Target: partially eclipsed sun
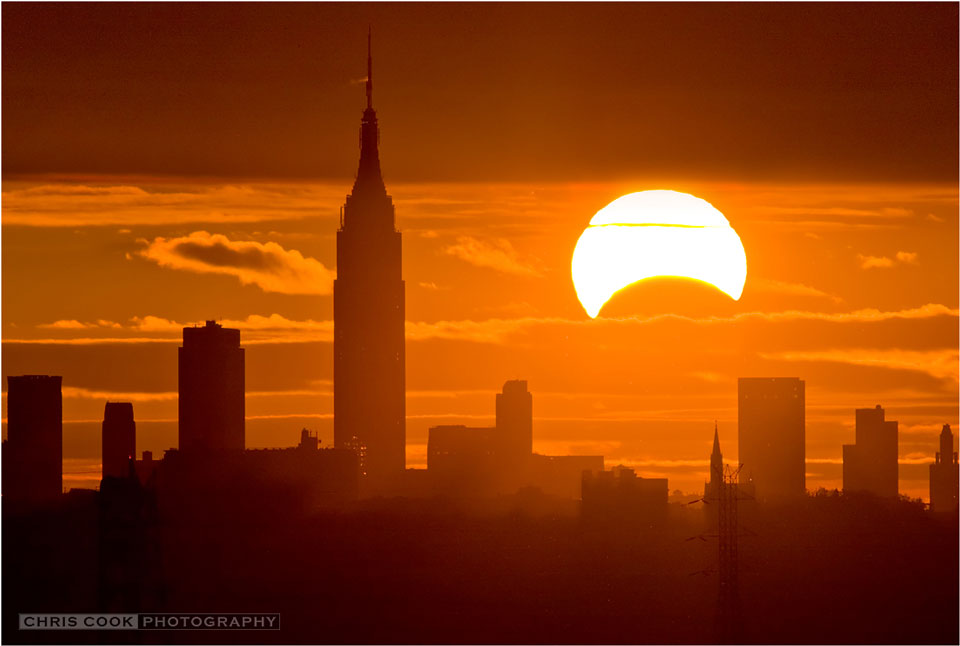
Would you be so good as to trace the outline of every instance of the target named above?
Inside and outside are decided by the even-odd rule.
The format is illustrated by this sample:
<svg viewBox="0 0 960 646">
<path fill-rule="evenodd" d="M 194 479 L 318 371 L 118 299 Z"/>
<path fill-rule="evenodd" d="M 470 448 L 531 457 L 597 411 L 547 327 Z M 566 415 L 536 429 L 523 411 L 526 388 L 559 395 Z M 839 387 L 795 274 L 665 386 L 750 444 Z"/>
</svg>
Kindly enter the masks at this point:
<svg viewBox="0 0 960 646">
<path fill-rule="evenodd" d="M 746 255 L 740 239 L 723 214 L 706 201 L 688 194 L 667 190 L 650 190 L 622 196 L 596 213 L 578 241 L 572 259 L 572 277 L 579 300 L 591 318 L 595 318 L 608 300 L 618 291 L 636 282 L 653 277 L 683 277 L 709 283 L 736 300 L 740 298 L 746 278 Z"/>
</svg>

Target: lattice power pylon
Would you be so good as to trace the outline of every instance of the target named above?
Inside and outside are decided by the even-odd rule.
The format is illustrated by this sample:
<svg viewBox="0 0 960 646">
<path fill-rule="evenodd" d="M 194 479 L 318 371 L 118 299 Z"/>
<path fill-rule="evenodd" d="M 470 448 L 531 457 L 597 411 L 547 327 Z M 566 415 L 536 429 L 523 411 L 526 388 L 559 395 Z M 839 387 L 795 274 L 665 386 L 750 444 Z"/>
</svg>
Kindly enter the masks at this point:
<svg viewBox="0 0 960 646">
<path fill-rule="evenodd" d="M 728 465 L 717 476 L 718 489 L 717 494 L 719 504 L 718 515 L 718 562 L 719 584 L 717 616 L 717 629 L 718 643 L 727 644 L 740 643 L 742 639 L 742 621 L 740 604 L 738 575 L 739 571 L 738 554 L 739 533 L 738 520 L 739 478 L 740 466 L 734 469 Z"/>
</svg>

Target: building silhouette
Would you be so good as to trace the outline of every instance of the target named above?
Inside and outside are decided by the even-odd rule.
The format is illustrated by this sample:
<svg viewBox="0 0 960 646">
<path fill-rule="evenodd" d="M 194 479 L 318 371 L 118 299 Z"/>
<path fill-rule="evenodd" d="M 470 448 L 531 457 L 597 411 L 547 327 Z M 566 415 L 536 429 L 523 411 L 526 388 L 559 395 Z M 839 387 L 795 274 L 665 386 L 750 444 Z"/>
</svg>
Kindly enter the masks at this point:
<svg viewBox="0 0 960 646">
<path fill-rule="evenodd" d="M 62 492 L 62 398 L 61 391 L 62 377 L 41 375 L 8 376 L 7 408 L 8 438 L 3 447 L 3 497 L 5 502 L 39 503 L 57 499 Z"/>
<path fill-rule="evenodd" d="M 720 499 L 720 492 L 723 481 L 723 459 L 720 444 L 717 425 L 715 422 L 715 432 L 713 442 L 713 446 L 710 459 L 710 468 L 709 479 L 704 488 L 704 500 L 709 503 L 718 502 Z M 707 504 L 704 509 L 711 510 L 715 510 L 718 506 Z"/>
<path fill-rule="evenodd" d="M 504 436 L 503 440 L 510 450 L 518 455 L 529 455 L 533 453 L 533 430 L 532 395 L 527 388 L 527 382 L 523 380 L 511 380 L 504 384 L 502 392 L 496 394 L 496 427 Z"/>
<path fill-rule="evenodd" d="M 501 393 L 496 394 L 496 425 L 492 427 L 469 427 L 461 425 L 443 425 L 430 428 L 428 432 L 428 470 L 437 489 L 468 494 L 511 493 L 532 481 L 533 450 L 532 445 L 532 394 L 527 390 L 527 381 L 514 380 L 505 382 Z"/>
<path fill-rule="evenodd" d="M 738 439 L 739 459 L 743 467 L 741 478 L 753 491 L 758 500 L 765 501 L 805 495 L 805 382 L 797 378 L 739 378 L 738 383 Z"/>
<path fill-rule="evenodd" d="M 462 425 L 444 425 L 431 427 L 428 432 L 428 475 L 432 489 L 452 496 L 484 496 L 515 493 L 523 487 L 539 488 L 543 493 L 564 498 L 579 499 L 581 495 L 581 480 L 584 471 L 603 471 L 603 456 L 551 456 L 532 453 L 532 396 L 523 380 L 505 381 L 502 392 L 496 394 L 496 427 L 469 427 Z"/>
<path fill-rule="evenodd" d="M 152 451 L 147 450 L 142 452 L 142 458 L 135 461 L 134 467 L 138 478 L 141 483 L 145 485 L 150 484 L 157 467 L 161 462 L 161 460 L 154 460 Z"/>
<path fill-rule="evenodd" d="M 132 403 L 126 402 L 106 402 L 102 427 L 102 478 L 111 477 L 122 478 L 129 475 L 130 461 L 136 457 L 136 428 Z"/>
<path fill-rule="evenodd" d="M 610 470 L 590 471 L 586 470 L 582 472 L 582 517 L 589 522 L 608 521 L 620 524 L 630 524 L 638 521 L 648 523 L 659 523 L 665 520 L 668 507 L 668 480 L 664 478 L 645 478 L 637 476 L 634 470 L 623 466 L 617 466 Z"/>
<path fill-rule="evenodd" d="M 334 282 L 334 441 L 337 448 L 353 449 L 360 455 L 362 472 L 376 482 L 402 476 L 405 468 L 405 402 L 404 283 L 401 272 L 401 234 L 395 227 L 394 206 L 382 179 L 378 152 L 379 132 L 376 114 L 372 105 L 372 60 L 368 35 L 368 71 L 366 83 L 366 108 L 363 114 L 360 133 L 360 161 L 353 189 L 342 209 L 340 226 L 337 232 L 337 277 Z"/>
<path fill-rule="evenodd" d="M 930 465 L 930 509 L 935 512 L 956 512 L 958 508 L 958 488 L 960 488 L 960 467 L 958 467 L 958 453 L 953 450 L 953 435 L 949 424 L 944 424 L 940 436 L 940 451 L 936 453 L 935 462 Z"/>
<path fill-rule="evenodd" d="M 428 446 L 427 469 L 435 489 L 457 495 L 479 495 L 506 492 L 519 486 L 520 474 L 508 468 L 501 435 L 495 427 L 469 427 L 462 425 L 440 425 L 428 429 Z"/>
<path fill-rule="evenodd" d="M 214 321 L 207 321 L 203 327 L 183 328 L 183 346 L 178 349 L 179 371 L 179 449 L 185 455 L 230 451 L 241 451 L 245 448 L 244 351 L 240 346 L 240 330 L 225 329 Z"/>
<path fill-rule="evenodd" d="M 868 492 L 878 496 L 895 498 L 898 494 L 898 423 L 894 421 L 886 421 L 884 410 L 879 404 L 876 408 L 856 409 L 855 445 L 843 445 L 843 491 L 848 492 Z"/>
<path fill-rule="evenodd" d="M 359 467 L 358 456 L 352 450 L 321 447 L 318 435 L 304 428 L 301 432 L 299 445 L 293 447 L 262 449 L 248 449 L 243 453 L 247 477 L 261 490 L 303 500 L 305 505 L 312 508 L 329 503 L 355 499 L 359 491 Z"/>
</svg>

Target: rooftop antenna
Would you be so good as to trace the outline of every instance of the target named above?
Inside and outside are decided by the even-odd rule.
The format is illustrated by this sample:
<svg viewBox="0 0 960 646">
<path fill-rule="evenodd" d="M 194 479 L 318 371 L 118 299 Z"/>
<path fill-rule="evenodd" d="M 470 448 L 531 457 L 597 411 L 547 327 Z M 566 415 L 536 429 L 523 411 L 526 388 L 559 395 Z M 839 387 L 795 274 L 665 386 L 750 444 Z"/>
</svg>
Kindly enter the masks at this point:
<svg viewBox="0 0 960 646">
<path fill-rule="evenodd" d="M 372 94 L 373 90 L 372 81 L 372 28 L 368 26 L 368 70 L 366 82 L 366 87 L 367 109 L 372 109 Z"/>
</svg>

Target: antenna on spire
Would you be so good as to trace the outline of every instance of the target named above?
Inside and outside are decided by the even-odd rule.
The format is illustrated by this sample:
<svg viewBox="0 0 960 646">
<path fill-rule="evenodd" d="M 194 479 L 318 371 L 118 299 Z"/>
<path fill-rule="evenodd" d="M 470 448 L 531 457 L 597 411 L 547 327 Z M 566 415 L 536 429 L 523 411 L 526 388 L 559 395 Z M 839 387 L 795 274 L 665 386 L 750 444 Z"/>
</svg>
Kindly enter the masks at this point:
<svg viewBox="0 0 960 646">
<path fill-rule="evenodd" d="M 372 110 L 372 43 L 371 45 L 372 37 L 372 28 L 368 26 L 368 70 L 366 84 L 367 108 Z"/>
</svg>

